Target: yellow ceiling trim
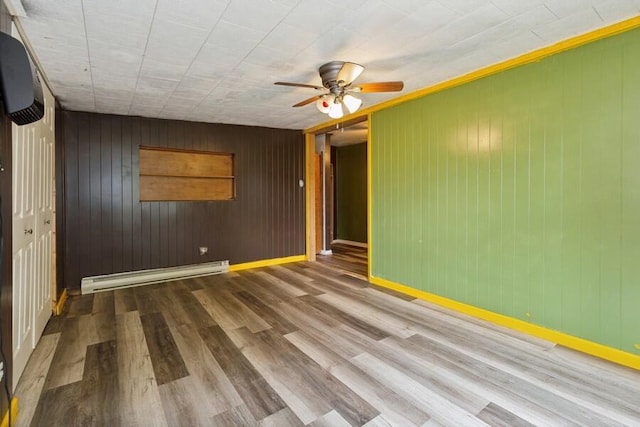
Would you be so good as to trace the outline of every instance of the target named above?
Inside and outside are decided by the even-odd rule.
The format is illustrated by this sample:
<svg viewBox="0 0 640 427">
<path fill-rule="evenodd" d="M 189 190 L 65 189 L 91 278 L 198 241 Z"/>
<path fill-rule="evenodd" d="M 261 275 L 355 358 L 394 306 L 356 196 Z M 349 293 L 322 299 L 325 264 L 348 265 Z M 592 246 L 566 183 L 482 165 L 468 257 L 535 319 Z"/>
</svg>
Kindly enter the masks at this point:
<svg viewBox="0 0 640 427">
<path fill-rule="evenodd" d="M 304 130 L 304 133 L 314 134 L 348 121 L 409 101 L 437 92 L 457 86 L 491 75 L 522 65 L 538 61 L 549 56 L 634 29 L 640 27 L 640 15 L 635 17 L 564 40 L 559 42 L 489 66 L 477 70 L 469 73 L 386 101 L 361 110 L 351 115 L 319 124 Z"/>
</svg>

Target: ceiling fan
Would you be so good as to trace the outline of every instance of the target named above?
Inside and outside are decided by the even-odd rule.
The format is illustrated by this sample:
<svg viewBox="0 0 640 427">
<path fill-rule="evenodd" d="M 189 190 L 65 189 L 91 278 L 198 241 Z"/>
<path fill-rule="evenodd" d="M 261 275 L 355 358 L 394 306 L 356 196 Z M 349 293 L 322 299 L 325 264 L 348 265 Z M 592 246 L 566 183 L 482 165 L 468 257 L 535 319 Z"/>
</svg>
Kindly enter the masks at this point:
<svg viewBox="0 0 640 427">
<path fill-rule="evenodd" d="M 401 91 L 404 86 L 403 81 L 375 82 L 369 83 L 353 84 L 353 82 L 364 70 L 363 66 L 352 62 L 336 61 L 331 61 L 319 67 L 319 73 L 322 80 L 322 86 L 298 83 L 278 82 L 273 83 L 278 85 L 310 88 L 323 91 L 328 90 L 328 92 L 306 99 L 292 106 L 299 107 L 315 102 L 318 109 L 332 118 L 341 118 L 344 113 L 342 106 L 346 107 L 349 113 L 353 113 L 360 108 L 363 101 L 352 95 L 356 93 L 390 92 Z"/>
</svg>

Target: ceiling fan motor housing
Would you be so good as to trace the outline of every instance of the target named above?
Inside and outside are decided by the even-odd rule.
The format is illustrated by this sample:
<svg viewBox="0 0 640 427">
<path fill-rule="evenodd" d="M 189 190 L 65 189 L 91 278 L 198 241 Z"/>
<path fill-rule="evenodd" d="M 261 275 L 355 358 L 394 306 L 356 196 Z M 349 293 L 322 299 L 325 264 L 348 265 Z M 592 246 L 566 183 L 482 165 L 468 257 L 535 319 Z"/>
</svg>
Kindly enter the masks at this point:
<svg viewBox="0 0 640 427">
<path fill-rule="evenodd" d="M 341 95 L 342 88 L 337 80 L 338 73 L 342 68 L 345 63 L 344 61 L 332 61 L 322 65 L 319 69 L 319 73 L 321 77 L 323 86 L 331 91 L 330 92 L 337 96 Z"/>
<path fill-rule="evenodd" d="M 315 102 L 320 111 L 325 112 L 324 110 L 335 104 L 341 105 L 345 103 L 351 113 L 357 110 L 360 106 L 362 101 L 352 96 L 351 93 L 370 92 L 389 92 L 402 90 L 403 82 L 399 81 L 366 83 L 353 86 L 353 83 L 364 70 L 364 66 L 353 62 L 337 61 L 331 61 L 320 66 L 318 71 L 322 81 L 323 86 L 317 86 L 312 84 L 284 82 L 274 82 L 278 85 L 309 88 L 319 90 L 328 89 L 327 93 L 316 95 L 297 103 L 292 107 L 300 107 Z"/>
</svg>

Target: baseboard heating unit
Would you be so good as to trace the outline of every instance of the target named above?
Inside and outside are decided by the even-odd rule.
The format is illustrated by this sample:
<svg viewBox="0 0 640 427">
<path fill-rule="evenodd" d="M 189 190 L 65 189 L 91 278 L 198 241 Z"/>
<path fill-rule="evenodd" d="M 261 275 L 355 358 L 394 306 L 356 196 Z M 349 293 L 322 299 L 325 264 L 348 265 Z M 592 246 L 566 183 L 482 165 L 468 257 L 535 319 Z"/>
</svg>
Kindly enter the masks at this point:
<svg viewBox="0 0 640 427">
<path fill-rule="evenodd" d="M 119 273 L 97 276 L 86 277 L 81 279 L 81 294 L 87 294 L 123 288 L 157 283 L 172 280 L 203 276 L 229 272 L 229 262 L 226 260 L 190 265 Z"/>
</svg>

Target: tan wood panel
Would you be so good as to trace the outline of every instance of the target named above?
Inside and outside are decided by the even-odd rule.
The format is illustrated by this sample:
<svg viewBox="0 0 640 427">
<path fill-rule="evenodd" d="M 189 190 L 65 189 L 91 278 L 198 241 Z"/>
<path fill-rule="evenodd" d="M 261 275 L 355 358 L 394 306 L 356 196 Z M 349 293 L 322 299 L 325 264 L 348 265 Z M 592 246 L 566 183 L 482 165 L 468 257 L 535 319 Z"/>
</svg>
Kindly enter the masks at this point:
<svg viewBox="0 0 640 427">
<path fill-rule="evenodd" d="M 129 425 L 143 425 L 166 426 L 167 422 L 163 412 L 162 400 L 159 392 L 141 320 L 137 311 L 116 315 L 117 343 L 117 359 L 119 386 L 119 410 L 123 420 Z"/>
<path fill-rule="evenodd" d="M 140 176 L 140 201 L 182 201 L 229 200 L 234 198 L 234 183 L 233 179 L 223 178 L 200 178 L 178 177 L 146 176 Z"/>
<path fill-rule="evenodd" d="M 230 409 L 243 403 L 242 398 L 237 392 L 224 371 L 220 366 L 213 355 L 209 350 L 197 331 L 199 324 L 185 325 L 173 330 L 175 340 L 193 380 L 192 388 L 201 396 L 193 402 L 186 405 L 194 405 L 200 406 L 199 411 L 206 410 L 212 416 Z"/>
<path fill-rule="evenodd" d="M 115 410 L 119 396 L 119 389 L 118 378 L 112 373 L 118 371 L 117 360 L 116 340 L 97 343 L 87 347 L 84 372 L 77 404 L 78 412 L 78 418 L 75 425 L 100 425 L 105 426 L 122 425 L 121 413 Z M 110 405 L 105 405 L 105 402 L 110 402 Z M 100 383 L 100 387 L 95 386 Z"/>
<path fill-rule="evenodd" d="M 332 410 L 317 419 L 308 426 L 313 427 L 348 427 L 352 425 L 344 419 L 336 410 Z"/>
<path fill-rule="evenodd" d="M 233 176 L 233 154 L 227 153 L 202 152 L 170 149 L 166 149 L 151 147 L 140 147 L 140 175 L 180 176 L 185 177 L 204 177 Z"/>
<path fill-rule="evenodd" d="M 233 329 L 245 326 L 253 333 L 268 329 L 272 327 L 230 293 L 225 291 L 219 292 L 212 292 L 208 289 L 204 290 L 195 291 L 194 294 L 213 319 L 224 328 Z"/>
<path fill-rule="evenodd" d="M 45 380 L 55 353 L 61 334 L 56 332 L 55 334 L 43 335 L 31 356 L 26 366 L 25 370 L 15 391 L 15 395 L 20 397 L 20 418 L 30 420 L 33 416 L 44 385 Z"/>
<path fill-rule="evenodd" d="M 49 371 L 45 381 L 44 390 L 55 388 L 82 380 L 87 346 L 114 339 L 115 335 L 115 329 L 113 324 L 107 328 L 104 323 L 109 320 L 113 322 L 113 318 L 107 313 L 98 313 L 66 318 L 60 340 L 55 352 L 52 363 L 57 368 Z"/>
<path fill-rule="evenodd" d="M 284 426 L 301 427 L 304 425 L 297 416 L 288 407 L 284 409 L 260 420 L 259 427 L 277 427 Z"/>
<path fill-rule="evenodd" d="M 487 424 L 478 419 L 471 413 L 462 408 L 415 380 L 408 374 L 385 363 L 366 352 L 353 358 L 352 363 L 373 378 L 386 385 L 397 394 L 418 408 L 423 410 L 442 425 L 461 426 L 486 426 Z"/>
</svg>

